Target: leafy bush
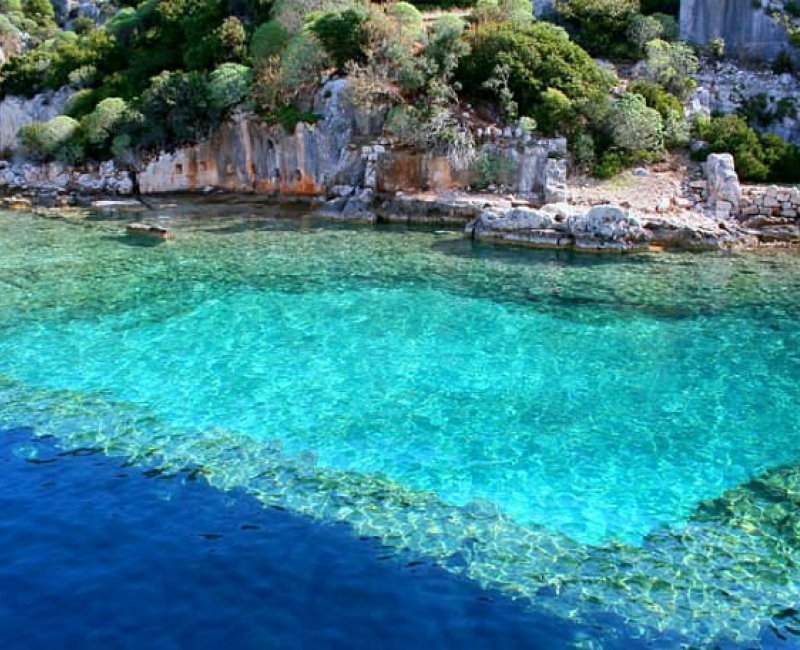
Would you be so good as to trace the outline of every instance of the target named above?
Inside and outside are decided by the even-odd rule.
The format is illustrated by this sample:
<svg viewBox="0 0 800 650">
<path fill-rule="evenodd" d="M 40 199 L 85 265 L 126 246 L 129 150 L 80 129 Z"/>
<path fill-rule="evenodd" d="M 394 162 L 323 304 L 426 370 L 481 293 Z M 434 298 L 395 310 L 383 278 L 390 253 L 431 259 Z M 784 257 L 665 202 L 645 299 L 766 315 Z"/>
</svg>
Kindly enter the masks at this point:
<svg viewBox="0 0 800 650">
<path fill-rule="evenodd" d="M 621 151 L 609 150 L 604 152 L 593 168 L 592 175 L 599 179 L 608 179 L 620 174 L 630 163 L 630 157 Z"/>
<path fill-rule="evenodd" d="M 103 149 L 113 135 L 116 127 L 124 118 L 128 110 L 128 105 L 123 99 L 116 97 L 105 99 L 98 103 L 94 110 L 82 119 L 81 123 L 88 143 L 99 149 Z"/>
<path fill-rule="evenodd" d="M 643 53 L 648 42 L 661 38 L 664 33 L 664 28 L 661 22 L 654 17 L 635 13 L 629 17 L 626 33 L 627 39 L 634 47 L 637 53 Z"/>
<path fill-rule="evenodd" d="M 765 164 L 769 167 L 768 180 L 773 182 L 786 183 L 800 183 L 800 149 L 797 145 L 788 143 L 775 134 L 767 134 L 762 137 L 762 144 Z"/>
<path fill-rule="evenodd" d="M 765 154 L 757 133 L 747 125 L 744 119 L 736 115 L 720 116 L 707 121 L 698 121 L 697 126 L 699 137 L 707 142 L 707 146 L 696 154 L 700 159 L 704 159 L 709 153 L 731 153 L 735 160 L 736 171 L 743 180 L 760 181 L 766 180 L 769 170 L 765 162 Z"/>
<path fill-rule="evenodd" d="M 619 149 L 630 152 L 645 151 L 657 152 L 663 149 L 664 143 L 663 122 L 661 116 L 655 109 L 649 108 L 641 95 L 626 92 L 613 106 L 610 118 L 610 126 L 614 145 Z"/>
<path fill-rule="evenodd" d="M 343 70 L 347 61 L 366 62 L 364 49 L 368 36 L 366 25 L 369 14 L 364 8 L 349 8 L 342 11 L 325 13 L 317 18 L 311 25 L 310 29 L 319 40 L 339 70 Z"/>
<path fill-rule="evenodd" d="M 594 56 L 621 58 L 631 54 L 631 49 L 627 41 L 626 34 L 630 18 L 640 10 L 639 0 L 556 0 L 555 5 L 556 12 L 569 27 L 574 35 L 575 41 Z"/>
<path fill-rule="evenodd" d="M 287 134 L 293 134 L 298 123 L 302 122 L 312 124 L 319 120 L 319 116 L 312 112 L 306 111 L 302 111 L 291 105 L 286 105 L 275 109 L 266 115 L 265 118 L 268 122 L 280 124 Z"/>
<path fill-rule="evenodd" d="M 697 84 L 691 76 L 698 68 L 698 60 L 692 48 L 688 44 L 679 42 L 671 43 L 661 40 L 656 40 L 646 44 L 646 70 L 649 78 L 665 87 L 668 91 L 682 99 L 686 99 Z"/>
<path fill-rule="evenodd" d="M 479 22 L 500 22 L 505 21 L 530 22 L 534 19 L 531 4 L 528 0 L 478 0 L 472 13 L 473 20 Z"/>
<path fill-rule="evenodd" d="M 18 134 L 21 144 L 30 156 L 40 160 L 66 158 L 71 155 L 70 144 L 79 133 L 80 125 L 77 121 L 67 116 L 62 115 L 54 118 L 47 122 L 37 122 L 21 128 Z"/>
<path fill-rule="evenodd" d="M 209 92 L 211 104 L 215 109 L 221 113 L 242 102 L 248 95 L 253 76 L 251 68 L 240 64 L 232 63 L 226 63 L 217 67 L 209 76 Z"/>
<path fill-rule="evenodd" d="M 476 98 L 494 99 L 484 85 L 498 64 L 506 64 L 509 68 L 508 85 L 518 105 L 520 114 L 534 116 L 541 125 L 551 120 L 543 101 L 544 94 L 550 89 L 557 90 L 571 101 L 581 104 L 592 96 L 607 95 L 613 78 L 589 57 L 587 53 L 571 41 L 564 30 L 548 23 L 537 22 L 527 25 L 516 23 L 479 25 L 466 36 L 471 52 L 461 59 L 456 76 L 463 88 Z"/>
<path fill-rule="evenodd" d="M 152 79 L 150 85 L 143 94 L 141 100 L 141 111 L 143 119 L 143 128 L 138 133 L 140 143 L 146 148 L 157 147 L 167 147 L 198 140 L 207 135 L 215 120 L 206 75 L 200 72 L 164 72 Z"/>
<path fill-rule="evenodd" d="M 271 57 L 279 55 L 286 46 L 289 40 L 290 36 L 289 32 L 277 21 L 269 21 L 259 26 L 254 33 L 251 39 L 250 46 L 250 52 L 251 56 L 254 61 L 265 61 Z"/>
</svg>

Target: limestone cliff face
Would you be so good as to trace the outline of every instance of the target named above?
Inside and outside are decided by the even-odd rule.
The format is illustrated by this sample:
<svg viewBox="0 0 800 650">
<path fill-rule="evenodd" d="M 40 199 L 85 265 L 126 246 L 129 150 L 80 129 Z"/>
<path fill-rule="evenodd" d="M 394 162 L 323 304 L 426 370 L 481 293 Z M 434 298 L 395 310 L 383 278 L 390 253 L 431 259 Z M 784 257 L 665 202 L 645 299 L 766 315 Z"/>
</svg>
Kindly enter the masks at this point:
<svg viewBox="0 0 800 650">
<path fill-rule="evenodd" d="M 771 59 L 787 47 L 787 38 L 785 29 L 762 9 L 760 1 L 755 3 L 751 0 L 681 0 L 680 19 L 680 32 L 682 38 L 698 44 L 705 44 L 715 38 L 723 38 L 726 44 L 726 52 L 731 55 L 757 59 Z"/>
<path fill-rule="evenodd" d="M 148 193 L 182 190 L 195 190 L 210 186 L 236 191 L 298 195 L 322 195 L 327 188 L 339 184 L 357 185 L 363 176 L 365 164 L 356 143 L 360 139 L 368 140 L 380 132 L 383 120 L 381 112 L 369 114 L 355 109 L 349 99 L 344 79 L 329 81 L 317 94 L 314 101 L 314 111 L 322 118 L 314 125 L 299 123 L 293 134 L 286 134 L 281 127 L 267 124 L 252 115 L 238 115 L 221 127 L 208 141 L 162 154 L 148 163 L 139 178 L 141 192 Z"/>
<path fill-rule="evenodd" d="M 54 93 L 42 93 L 30 99 L 11 96 L 5 97 L 0 103 L 0 156 L 7 152 L 13 153 L 18 147 L 17 133 L 20 128 L 37 121 L 46 121 L 62 113 L 66 102 L 73 91 L 64 88 Z"/>
<path fill-rule="evenodd" d="M 288 134 L 279 126 L 269 125 L 252 115 L 238 115 L 226 123 L 207 141 L 160 155 L 148 162 L 139 174 L 139 186 L 142 193 L 202 190 L 208 187 L 233 191 L 295 196 L 325 196 L 337 187 L 363 188 L 387 194 L 401 191 L 442 190 L 468 187 L 477 181 L 476 171 L 455 169 L 445 157 L 393 147 L 381 136 L 384 112 L 358 110 L 350 101 L 346 79 L 336 79 L 325 84 L 314 98 L 314 111 L 322 118 L 313 125 L 299 123 L 293 133 Z M 506 130 L 490 129 L 479 137 L 480 152 L 507 160 L 506 189 L 546 201 L 561 200 L 566 196 L 566 142 L 562 139 L 538 140 Z"/>
</svg>

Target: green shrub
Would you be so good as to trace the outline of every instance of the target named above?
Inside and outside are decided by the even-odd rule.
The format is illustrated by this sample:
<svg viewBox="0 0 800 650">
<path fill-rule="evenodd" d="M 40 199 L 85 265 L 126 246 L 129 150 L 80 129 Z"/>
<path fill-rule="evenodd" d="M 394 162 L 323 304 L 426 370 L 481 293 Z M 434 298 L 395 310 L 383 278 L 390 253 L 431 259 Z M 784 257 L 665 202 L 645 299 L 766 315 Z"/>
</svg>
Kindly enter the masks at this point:
<svg viewBox="0 0 800 650">
<path fill-rule="evenodd" d="M 295 107 L 290 105 L 286 105 L 275 109 L 264 116 L 267 122 L 280 124 L 287 134 L 293 134 L 298 123 L 302 122 L 312 124 L 319 120 L 319 116 L 312 112 L 302 111 Z"/>
<path fill-rule="evenodd" d="M 591 173 L 595 178 L 602 179 L 609 179 L 621 173 L 630 163 L 630 158 L 626 153 L 613 150 L 609 150 L 604 152 L 593 168 Z"/>
<path fill-rule="evenodd" d="M 565 30 L 548 23 L 537 22 L 527 25 L 513 23 L 480 25 L 466 35 L 471 52 L 461 58 L 456 77 L 466 91 L 477 99 L 494 99 L 484 85 L 498 64 L 509 65 L 509 87 L 522 115 L 533 115 L 540 124 L 548 122 L 549 118 L 543 105 L 543 96 L 550 89 L 557 90 L 571 101 L 580 103 L 594 96 L 606 96 L 614 79 L 578 46 L 570 41 Z"/>
<path fill-rule="evenodd" d="M 209 76 L 209 92 L 212 107 L 221 113 L 242 102 L 247 97 L 252 81 L 253 76 L 251 68 L 240 64 L 232 63 L 224 63 L 216 68 Z"/>
<path fill-rule="evenodd" d="M 661 38 L 665 32 L 662 23 L 654 17 L 635 13 L 629 17 L 626 33 L 627 39 L 639 54 L 644 53 L 645 45 L 649 42 Z"/>
<path fill-rule="evenodd" d="M 514 169 L 514 163 L 507 157 L 493 151 L 485 151 L 478 155 L 472 163 L 472 168 L 477 177 L 475 182 L 475 186 L 481 189 L 485 189 L 493 185 L 508 185 L 511 181 Z"/>
<path fill-rule="evenodd" d="M 206 136 L 215 122 L 206 75 L 201 72 L 177 72 L 164 72 L 151 79 L 150 85 L 141 97 L 142 128 L 137 134 L 139 143 L 143 148 L 170 147 L 189 142 L 194 142 Z"/>
<path fill-rule="evenodd" d="M 420 40 L 424 38 L 424 28 L 423 17 L 420 11 L 413 5 L 407 2 L 401 1 L 389 6 L 386 12 L 388 16 L 394 19 L 403 34 L 412 40 Z"/>
<path fill-rule="evenodd" d="M 91 113 L 85 116 L 81 122 L 88 143 L 98 148 L 103 148 L 112 136 L 117 125 L 125 116 L 129 106 L 123 99 L 116 97 L 101 100 Z"/>
<path fill-rule="evenodd" d="M 697 84 L 690 76 L 697 71 L 699 63 L 693 49 L 688 44 L 680 42 L 671 43 L 661 40 L 656 40 L 646 44 L 646 70 L 649 78 L 663 86 L 671 93 L 682 99 L 686 99 Z"/>
<path fill-rule="evenodd" d="M 290 35 L 286 29 L 277 21 L 269 21 L 259 26 L 252 36 L 250 44 L 250 53 L 254 62 L 265 61 L 273 56 L 279 55 L 287 45 Z"/>
<path fill-rule="evenodd" d="M 631 16 L 640 10 L 639 0 L 556 0 L 554 6 L 557 13 L 567 24 L 574 35 L 575 41 L 594 56 L 621 58 L 628 56 L 632 53 L 626 37 L 626 33 Z"/>
<path fill-rule="evenodd" d="M 797 145 L 786 142 L 776 134 L 767 134 L 762 137 L 762 145 L 764 152 L 764 160 L 769 169 L 767 180 L 780 183 L 800 183 L 800 149 Z"/>
<path fill-rule="evenodd" d="M 37 122 L 21 128 L 18 134 L 22 146 L 31 157 L 42 160 L 60 158 L 66 153 L 70 153 L 70 143 L 79 135 L 80 125 L 77 121 L 67 116 L 62 115 L 45 122 Z"/>
<path fill-rule="evenodd" d="M 644 99 L 640 94 L 626 93 L 613 105 L 609 122 L 614 145 L 619 149 L 630 152 L 643 151 L 657 152 L 663 149 L 664 144 L 663 121 L 660 114 L 654 109 L 648 107 Z"/>
<path fill-rule="evenodd" d="M 342 11 L 325 13 L 311 23 L 311 30 L 321 43 L 338 69 L 342 70 L 348 61 L 365 62 L 364 48 L 367 42 L 368 34 L 366 25 L 369 14 L 364 8 L 347 8 Z"/>
<path fill-rule="evenodd" d="M 679 24 L 674 16 L 662 13 L 655 13 L 650 16 L 659 22 L 661 26 L 662 34 L 660 38 L 665 41 L 672 42 L 679 39 L 680 33 Z"/>
<path fill-rule="evenodd" d="M 64 111 L 68 116 L 78 119 L 92 112 L 101 98 L 100 93 L 97 89 L 90 89 L 86 88 L 77 91 L 67 99 Z"/>
<path fill-rule="evenodd" d="M 709 153 L 729 153 L 733 155 L 737 172 L 742 180 L 762 181 L 767 178 L 769 171 L 768 167 L 765 163 L 765 154 L 757 133 L 749 127 L 742 117 L 735 115 L 728 115 L 721 117 L 716 117 L 706 122 L 698 122 L 697 126 L 699 137 L 707 142 L 707 146 L 695 155 L 703 160 Z"/>
</svg>

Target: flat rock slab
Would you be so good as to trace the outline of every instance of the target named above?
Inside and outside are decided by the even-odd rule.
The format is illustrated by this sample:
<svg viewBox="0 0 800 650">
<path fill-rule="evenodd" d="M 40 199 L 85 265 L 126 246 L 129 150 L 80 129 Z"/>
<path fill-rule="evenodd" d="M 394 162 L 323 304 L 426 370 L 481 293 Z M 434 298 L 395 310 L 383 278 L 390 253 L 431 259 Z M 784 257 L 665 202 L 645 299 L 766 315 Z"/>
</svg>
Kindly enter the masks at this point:
<svg viewBox="0 0 800 650">
<path fill-rule="evenodd" d="M 126 225 L 126 234 L 130 236 L 147 237 L 156 238 L 166 240 L 170 240 L 175 238 L 174 233 L 165 228 L 159 226 L 140 223 L 134 223 Z"/>
</svg>

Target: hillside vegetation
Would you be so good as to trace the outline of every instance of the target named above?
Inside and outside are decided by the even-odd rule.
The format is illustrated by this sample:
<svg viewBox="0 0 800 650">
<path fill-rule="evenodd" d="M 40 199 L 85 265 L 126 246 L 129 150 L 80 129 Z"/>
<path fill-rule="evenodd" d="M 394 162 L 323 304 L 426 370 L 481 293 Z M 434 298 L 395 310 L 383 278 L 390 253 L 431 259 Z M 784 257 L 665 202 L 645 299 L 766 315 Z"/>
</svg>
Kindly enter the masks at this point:
<svg viewBox="0 0 800 650">
<path fill-rule="evenodd" d="M 674 0 L 557 0 L 548 21 L 534 21 L 530 3 L 524 0 L 472 0 L 417 3 L 424 9 L 446 9 L 457 4 L 470 9 L 427 15 L 408 1 L 382 5 L 333 0 L 125 0 L 101 25 L 81 16 L 58 28 L 52 7 L 46 0 L 0 0 L 0 45 L 11 57 L 0 69 L 0 94 L 28 96 L 66 86 L 74 90 L 64 116 L 23 128 L 20 138 L 31 158 L 71 163 L 112 158 L 122 161 L 204 138 L 234 110 L 251 111 L 291 132 L 298 121 L 315 122 L 308 100 L 325 75 L 348 75 L 354 102 L 364 106 L 390 106 L 386 130 L 396 140 L 424 150 L 435 150 L 468 162 L 474 153 L 470 124 L 478 118 L 568 139 L 573 163 L 606 178 L 629 166 L 660 160 L 669 150 L 687 147 L 693 132 L 706 140 L 706 151 L 734 148 L 741 175 L 758 180 L 791 178 L 797 147 L 755 134 L 746 120 L 689 124 L 683 104 L 693 91 L 698 52 L 678 39 Z M 627 87 L 617 78 L 613 66 L 600 63 L 594 57 L 642 64 L 643 78 Z"/>
</svg>

